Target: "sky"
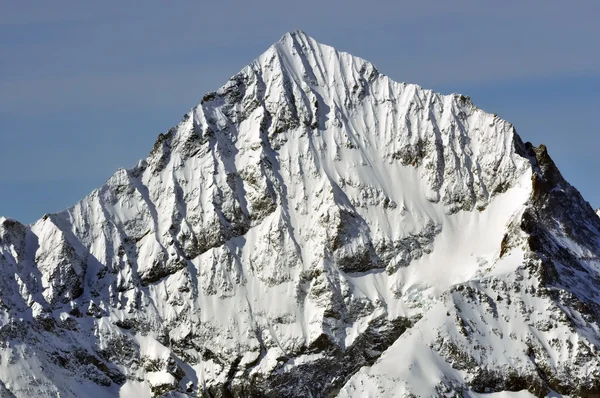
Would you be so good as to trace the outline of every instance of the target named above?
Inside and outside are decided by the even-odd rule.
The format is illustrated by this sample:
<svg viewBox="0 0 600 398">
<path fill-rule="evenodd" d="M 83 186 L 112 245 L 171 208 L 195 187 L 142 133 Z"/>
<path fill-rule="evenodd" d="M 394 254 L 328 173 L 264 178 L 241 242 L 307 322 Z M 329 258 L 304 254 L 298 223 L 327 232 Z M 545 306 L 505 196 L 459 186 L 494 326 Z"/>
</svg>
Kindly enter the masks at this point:
<svg viewBox="0 0 600 398">
<path fill-rule="evenodd" d="M 332 0 L 284 2 L 272 0 L 168 1 L 0 1 L 0 214 L 29 224 L 45 214 L 68 208 L 103 183 L 119 168 L 129 168 L 149 153 L 158 134 L 177 124 L 188 110 L 198 104 L 204 93 L 218 88 L 288 31 L 301 29 L 317 40 L 371 61 L 381 72 L 398 81 L 413 83 L 446 94 L 456 92 L 469 95 L 477 106 L 512 122 L 523 140 L 538 145 L 544 143 L 566 179 L 578 189 L 594 208 L 600 207 L 600 128 L 597 122 L 600 106 L 600 4 L 597 0 L 568 2 L 554 0 L 485 2 L 473 0 L 423 1 Z"/>
</svg>

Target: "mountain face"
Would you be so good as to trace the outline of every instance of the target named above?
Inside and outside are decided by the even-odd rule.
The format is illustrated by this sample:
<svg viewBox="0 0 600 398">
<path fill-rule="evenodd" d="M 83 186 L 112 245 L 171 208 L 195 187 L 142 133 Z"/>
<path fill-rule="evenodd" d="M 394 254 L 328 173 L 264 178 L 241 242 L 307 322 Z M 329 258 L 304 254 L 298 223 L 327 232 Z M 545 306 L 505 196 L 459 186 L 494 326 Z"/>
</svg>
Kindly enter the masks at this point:
<svg viewBox="0 0 600 398">
<path fill-rule="evenodd" d="M 216 92 L 211 92 L 173 128 L 159 136 L 150 155 L 130 170 L 119 170 L 105 184 L 71 208 L 28 225 L 0 218 L 0 397 L 208 396 L 407 397 L 473 396 L 477 393 L 529 390 L 522 393 L 540 397 L 552 392 L 590 398 L 600 393 L 600 219 L 578 192 L 564 180 L 545 148 L 522 142 L 511 124 L 475 107 L 469 98 L 461 95 L 444 96 L 416 86 L 392 81 L 366 61 L 321 44 L 301 32 L 290 32 Z"/>
</svg>

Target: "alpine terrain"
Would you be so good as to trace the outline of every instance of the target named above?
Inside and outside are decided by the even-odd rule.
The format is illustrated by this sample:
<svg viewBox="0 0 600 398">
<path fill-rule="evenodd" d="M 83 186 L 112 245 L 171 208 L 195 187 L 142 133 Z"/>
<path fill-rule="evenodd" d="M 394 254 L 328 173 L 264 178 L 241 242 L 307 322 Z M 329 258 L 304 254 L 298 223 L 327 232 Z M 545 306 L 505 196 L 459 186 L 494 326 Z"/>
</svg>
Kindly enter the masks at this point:
<svg viewBox="0 0 600 398">
<path fill-rule="evenodd" d="M 71 208 L 28 225 L 0 218 L 0 397 L 187 397 L 464 397 L 535 396 L 599 397 L 600 389 L 600 217 L 560 173 L 544 147 L 523 143 L 510 123 L 477 108 L 468 97 L 456 94 L 444 96 L 415 85 L 394 82 L 366 61 L 321 44 L 299 31 L 289 33 L 215 92 L 207 93 L 179 124 L 159 136 L 150 155 L 130 170 L 118 170 L 106 183 Z"/>
</svg>

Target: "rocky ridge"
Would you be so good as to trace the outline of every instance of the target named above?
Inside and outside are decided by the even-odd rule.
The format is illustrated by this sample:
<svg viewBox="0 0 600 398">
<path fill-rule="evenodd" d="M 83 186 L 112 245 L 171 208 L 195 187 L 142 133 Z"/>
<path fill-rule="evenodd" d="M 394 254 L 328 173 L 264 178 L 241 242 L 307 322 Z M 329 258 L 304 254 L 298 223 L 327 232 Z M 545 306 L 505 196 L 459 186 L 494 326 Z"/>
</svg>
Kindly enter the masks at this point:
<svg viewBox="0 0 600 398">
<path fill-rule="evenodd" d="M 150 155 L 130 170 L 120 170 L 103 185 L 73 207 L 26 226 L 12 220 L 0 218 L 0 342 L 0 393 L 9 396 L 158 396 L 178 394 L 193 396 L 442 396 L 480 392 L 527 390 L 540 397 L 552 391 L 586 397 L 600 393 L 599 338 L 600 219 L 580 194 L 563 179 L 544 147 L 522 142 L 511 124 L 474 106 L 468 96 L 444 96 L 414 85 L 393 82 L 368 62 L 319 43 L 301 32 L 290 32 L 216 92 L 206 94 L 178 125 L 159 136 Z"/>
</svg>

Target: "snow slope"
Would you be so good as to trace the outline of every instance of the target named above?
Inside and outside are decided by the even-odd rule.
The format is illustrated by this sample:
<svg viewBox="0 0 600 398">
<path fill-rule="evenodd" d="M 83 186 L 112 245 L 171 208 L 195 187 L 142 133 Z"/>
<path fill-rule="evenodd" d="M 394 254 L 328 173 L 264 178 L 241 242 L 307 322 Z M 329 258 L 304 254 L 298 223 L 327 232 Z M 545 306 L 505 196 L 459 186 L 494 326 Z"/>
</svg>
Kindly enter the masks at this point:
<svg viewBox="0 0 600 398">
<path fill-rule="evenodd" d="M 553 391 L 582 394 L 600 391 L 598 366 L 597 285 L 600 251 L 600 220 L 579 194 L 563 180 L 544 149 L 522 143 L 511 124 L 477 108 L 463 95 L 444 96 L 412 85 L 391 81 L 368 62 L 319 43 L 298 30 L 287 34 L 217 91 L 205 95 L 177 126 L 160 135 L 150 155 L 130 170 L 119 170 L 106 184 L 69 209 L 27 225 L 0 218 L 0 333 L 1 339 L 0 388 L 16 396 L 159 396 L 170 393 L 217 396 L 443 396 L 526 390 L 539 396 Z"/>
</svg>

